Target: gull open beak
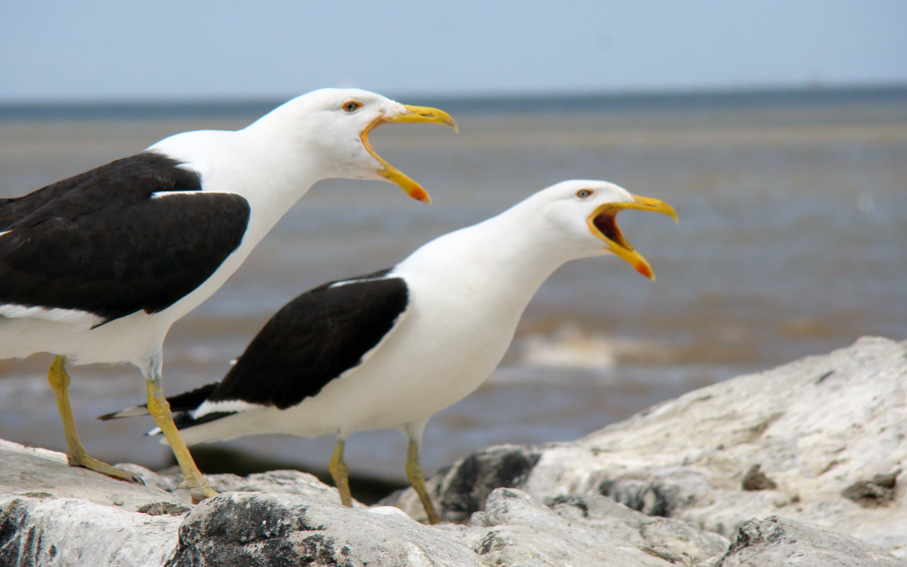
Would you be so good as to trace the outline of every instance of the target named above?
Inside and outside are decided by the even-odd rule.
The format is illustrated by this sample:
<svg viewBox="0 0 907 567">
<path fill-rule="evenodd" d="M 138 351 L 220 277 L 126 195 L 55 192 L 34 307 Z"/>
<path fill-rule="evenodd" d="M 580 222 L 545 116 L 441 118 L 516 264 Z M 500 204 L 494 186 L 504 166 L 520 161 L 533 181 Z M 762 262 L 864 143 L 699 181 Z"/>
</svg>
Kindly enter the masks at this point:
<svg viewBox="0 0 907 567">
<path fill-rule="evenodd" d="M 607 203 L 597 208 L 587 219 L 588 227 L 593 234 L 607 243 L 609 251 L 623 259 L 636 269 L 642 275 L 654 280 L 654 273 L 651 267 L 644 257 L 632 247 L 623 235 L 616 221 L 616 215 L 620 210 L 629 209 L 636 209 L 657 212 L 670 216 L 678 221 L 676 213 L 670 205 L 660 200 L 636 195 L 632 195 L 634 201 L 615 203 Z"/>
<path fill-rule="evenodd" d="M 380 116 L 373 121 L 361 132 L 360 137 L 363 145 L 366 149 L 382 166 L 376 172 L 389 181 L 398 185 L 411 197 L 422 202 L 431 203 L 430 195 L 417 183 L 390 164 L 376 153 L 368 139 L 369 133 L 379 125 L 387 123 L 435 123 L 449 126 L 458 132 L 457 124 L 449 114 L 437 108 L 402 105 L 406 111 L 390 116 Z"/>
</svg>

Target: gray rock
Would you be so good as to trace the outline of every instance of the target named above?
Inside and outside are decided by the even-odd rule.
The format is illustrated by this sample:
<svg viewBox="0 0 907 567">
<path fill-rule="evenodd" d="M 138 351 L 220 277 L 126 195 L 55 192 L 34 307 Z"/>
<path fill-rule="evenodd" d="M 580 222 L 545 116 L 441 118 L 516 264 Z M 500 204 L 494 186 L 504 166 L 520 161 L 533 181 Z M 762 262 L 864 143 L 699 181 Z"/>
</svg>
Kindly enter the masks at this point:
<svg viewBox="0 0 907 567">
<path fill-rule="evenodd" d="M 505 446 L 482 450 L 431 477 L 428 483 L 444 518 L 457 522 L 425 527 L 394 507 L 341 507 L 336 491 L 303 472 L 277 471 L 246 477 L 211 475 L 208 482 L 224 494 L 193 507 L 172 471 L 161 474 L 127 464 L 146 481 L 142 487 L 66 466 L 65 455 L 0 441 L 0 565 L 33 566 L 333 565 L 432 566 L 660 566 L 865 565 L 886 567 L 902 564 L 907 552 L 907 495 L 900 475 L 907 458 L 907 343 L 865 338 L 852 347 L 706 388 L 655 407 L 576 442 L 529 447 Z M 423 512 L 410 490 L 388 499 L 418 518 Z"/>
<path fill-rule="evenodd" d="M 478 566 L 483 565 L 470 549 L 447 536 L 444 532 L 422 525 L 400 514 L 382 514 L 345 508 L 340 505 L 315 502 L 297 495 L 252 493 L 227 493 L 205 501 L 194 509 L 179 528 L 179 546 L 167 566 L 174 567 L 229 565 L 255 566 L 260 565 L 311 565 L 345 567 L 376 565 L 391 567 L 424 566 Z"/>
<path fill-rule="evenodd" d="M 773 490 L 777 488 L 777 484 L 761 471 L 761 465 L 755 464 L 750 467 L 744 475 L 741 484 L 742 489 L 754 491 L 761 490 Z"/>
<path fill-rule="evenodd" d="M 24 567 L 63 567 L 87 565 L 124 566 L 163 565 L 177 542 L 177 531 L 182 519 L 169 515 L 153 516 L 106 504 L 101 504 L 81 499 L 34 494 L 14 497 L 5 494 L 0 497 L 0 565 Z"/>
<path fill-rule="evenodd" d="M 476 554 L 445 532 L 419 524 L 395 508 L 351 509 L 340 506 L 336 492 L 305 473 L 281 471 L 242 478 L 212 474 L 210 483 L 217 488 L 236 487 L 270 492 L 229 492 L 193 507 L 184 491 L 170 494 L 157 487 L 169 485 L 171 479 L 145 470 L 146 487 L 128 484 L 65 465 L 65 455 L 35 450 L 0 441 L 0 455 L 5 481 L 0 497 L 0 565 L 45 566 L 279 565 L 284 564 L 318 565 L 457 566 L 483 565 Z M 36 475 L 47 480 L 38 491 L 28 490 Z M 13 481 L 22 478 L 22 487 Z"/>
<path fill-rule="evenodd" d="M 651 408 L 574 443 L 557 444 L 543 448 L 538 464 L 529 472 L 521 488 L 542 500 L 564 494 L 583 496 L 601 493 L 649 514 L 686 520 L 699 528 L 731 538 L 746 520 L 777 515 L 847 534 L 887 550 L 900 557 L 907 557 L 907 493 L 895 474 L 907 466 L 907 344 L 880 338 L 863 338 L 851 347 L 822 356 L 809 357 L 766 372 L 740 377 L 692 392 Z M 756 465 L 777 487 L 746 491 L 742 485 L 744 473 Z"/>
<path fill-rule="evenodd" d="M 447 521 L 461 523 L 467 522 L 472 514 L 483 509 L 486 498 L 494 489 L 518 487 L 523 484 L 529 472 L 539 460 L 541 453 L 531 447 L 511 445 L 502 445 L 478 451 L 457 462 L 434 473 L 426 482 L 427 488 L 438 508 L 440 517 Z M 411 488 L 393 493 L 378 504 L 397 506 L 413 517 L 422 521 L 427 521 L 420 499 Z"/>
<path fill-rule="evenodd" d="M 666 566 L 674 564 L 694 566 L 709 565 L 727 549 L 728 541 L 719 535 L 702 532 L 685 522 L 647 516 L 599 495 L 585 499 L 574 497 L 554 498 L 545 505 L 524 492 L 514 489 L 497 489 L 487 498 L 485 511 L 474 515 L 470 526 L 461 537 L 490 565 L 526 565 L 560 567 L 565 565 L 588 566 Z"/>
<path fill-rule="evenodd" d="M 883 475 L 876 475 L 871 479 L 858 481 L 849 486 L 842 491 L 843 496 L 865 507 L 874 507 L 885 506 L 891 504 L 895 497 L 897 486 L 897 479 L 901 471 L 898 470 L 892 473 Z"/>
<path fill-rule="evenodd" d="M 167 483 L 152 471 L 132 465 L 126 467 L 139 474 L 146 481 L 146 486 L 123 482 L 113 482 L 108 478 L 84 469 L 68 467 L 65 454 L 38 448 L 32 448 L 0 439 L 0 498 L 57 498 L 86 500 L 135 511 L 141 506 L 164 502 L 176 505 L 182 505 L 189 502 L 188 494 L 181 495 L 172 493 Z"/>
<path fill-rule="evenodd" d="M 798 522 L 773 516 L 764 520 L 750 520 L 743 524 L 729 550 L 717 563 L 715 567 L 782 567 L 787 566 L 810 567 L 904 567 L 907 563 L 879 550 L 856 539 Z"/>
</svg>

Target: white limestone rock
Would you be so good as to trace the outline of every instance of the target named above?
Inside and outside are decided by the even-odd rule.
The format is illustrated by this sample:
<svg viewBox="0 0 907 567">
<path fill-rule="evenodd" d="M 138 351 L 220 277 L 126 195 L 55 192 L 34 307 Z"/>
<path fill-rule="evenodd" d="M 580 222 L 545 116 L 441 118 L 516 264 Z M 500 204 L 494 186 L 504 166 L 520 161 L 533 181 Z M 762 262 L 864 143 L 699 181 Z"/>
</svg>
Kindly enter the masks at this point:
<svg viewBox="0 0 907 567">
<path fill-rule="evenodd" d="M 0 439 L 0 498 L 32 497 L 37 498 L 65 498 L 82 499 L 135 511 L 142 506 L 157 503 L 167 503 L 184 507 L 189 501 L 188 493 L 182 495 L 174 494 L 157 485 L 156 474 L 146 469 L 132 465 L 125 467 L 142 476 L 146 482 L 146 486 L 116 481 L 85 469 L 69 467 L 65 454 L 38 448 L 33 448 Z"/>
<path fill-rule="evenodd" d="M 773 516 L 764 520 L 750 520 L 742 525 L 728 552 L 716 563 L 715 567 L 762 567 L 904 567 L 907 563 L 857 539 L 802 523 Z"/>
<path fill-rule="evenodd" d="M 336 491 L 303 472 L 278 471 L 245 477 L 211 475 L 212 486 L 226 493 L 193 507 L 173 476 L 126 464 L 146 481 L 143 487 L 67 466 L 64 455 L 0 440 L 0 566 L 167 566 L 309 564 L 327 566 L 591 566 L 650 567 L 675 565 L 732 567 L 902 565 L 907 551 L 907 495 L 900 477 L 907 463 L 907 343 L 865 338 L 849 348 L 705 388 L 657 406 L 575 442 L 532 447 L 504 446 L 479 451 L 429 479 L 443 518 L 459 522 L 427 527 L 387 507 L 347 509 L 339 505 Z M 388 498 L 418 518 L 422 509 L 409 491 Z"/>
<path fill-rule="evenodd" d="M 578 441 L 548 448 L 527 477 L 524 489 L 541 498 L 566 494 L 605 494 L 648 513 L 687 520 L 700 528 L 732 537 L 744 521 L 775 515 L 821 526 L 858 538 L 904 557 L 907 553 L 907 483 L 897 483 L 898 474 L 907 468 L 907 344 L 878 338 L 865 338 L 848 348 L 822 356 L 809 357 L 769 371 L 741 377 L 704 388 L 659 405 Z M 773 490 L 745 490 L 743 477 L 757 463 L 761 473 L 777 485 Z M 877 476 L 890 478 L 886 498 L 880 498 L 884 487 L 873 483 Z M 863 491 L 851 489 L 856 484 L 869 487 Z"/>
<path fill-rule="evenodd" d="M 470 526 L 461 537 L 490 565 L 531 565 L 540 567 L 583 566 L 638 566 L 665 567 L 676 564 L 692 566 L 709 565 L 727 550 L 729 541 L 721 536 L 700 531 L 682 521 L 649 517 L 599 495 L 588 498 L 564 498 L 549 502 L 547 506 L 523 492 L 515 489 L 502 488 L 493 491 L 487 500 L 485 511 L 474 515 Z"/>
</svg>

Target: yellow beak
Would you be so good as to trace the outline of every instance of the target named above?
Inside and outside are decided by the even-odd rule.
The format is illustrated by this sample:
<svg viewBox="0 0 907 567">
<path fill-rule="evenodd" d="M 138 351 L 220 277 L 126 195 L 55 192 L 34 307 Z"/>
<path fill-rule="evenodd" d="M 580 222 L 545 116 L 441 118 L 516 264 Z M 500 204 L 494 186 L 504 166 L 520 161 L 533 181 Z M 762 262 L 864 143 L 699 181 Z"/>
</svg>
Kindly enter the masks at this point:
<svg viewBox="0 0 907 567">
<path fill-rule="evenodd" d="M 654 273 L 651 267 L 644 257 L 632 247 L 623 235 L 616 221 L 616 215 L 620 210 L 629 209 L 636 209 L 657 212 L 670 216 L 678 221 L 676 213 L 670 205 L 660 200 L 641 196 L 633 195 L 634 201 L 614 203 L 607 203 L 597 208 L 587 219 L 587 224 L 592 233 L 606 242 L 610 251 L 627 262 L 643 275 L 654 281 Z"/>
<path fill-rule="evenodd" d="M 389 181 L 398 185 L 411 197 L 422 202 L 431 203 L 430 196 L 420 185 L 393 166 L 375 152 L 368 139 L 369 133 L 379 125 L 387 123 L 436 123 L 449 126 L 458 131 L 457 124 L 448 113 L 436 108 L 404 105 L 406 112 L 390 116 L 380 116 L 373 121 L 361 132 L 360 137 L 364 147 L 382 165 L 376 172 Z"/>
</svg>

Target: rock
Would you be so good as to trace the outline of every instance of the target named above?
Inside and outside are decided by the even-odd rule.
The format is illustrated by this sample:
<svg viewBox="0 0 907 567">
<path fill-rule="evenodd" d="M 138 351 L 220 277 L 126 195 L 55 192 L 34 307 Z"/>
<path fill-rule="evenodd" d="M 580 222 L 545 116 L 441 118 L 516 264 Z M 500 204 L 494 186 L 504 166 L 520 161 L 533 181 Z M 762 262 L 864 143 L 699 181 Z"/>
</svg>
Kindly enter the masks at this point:
<svg viewBox="0 0 907 567">
<path fill-rule="evenodd" d="M 842 534 L 834 533 L 798 522 L 773 516 L 765 520 L 749 520 L 740 527 L 737 537 L 728 552 L 717 562 L 716 567 L 753 567 L 764 566 L 781 567 L 786 566 L 815 567 L 904 567 L 906 563 L 856 539 Z"/>
<path fill-rule="evenodd" d="M 430 477 L 426 484 L 440 510 L 439 514 L 446 521 L 462 523 L 468 521 L 473 513 L 483 509 L 486 498 L 494 489 L 520 486 L 525 480 L 527 474 L 538 461 L 541 454 L 533 448 L 513 445 L 503 445 L 475 452 L 451 466 L 440 470 Z M 422 521 L 427 519 L 420 501 L 412 488 L 393 493 L 379 504 L 396 506 L 406 511 L 409 515 Z"/>
<path fill-rule="evenodd" d="M 681 521 L 649 517 L 599 495 L 588 498 L 561 498 L 550 501 L 547 506 L 524 492 L 514 489 L 497 489 L 487 498 L 485 511 L 474 515 L 470 527 L 460 537 L 490 565 L 525 565 L 559 567 L 566 565 L 587 566 L 609 565 L 628 566 L 709 565 L 728 548 L 728 541 L 719 535 L 702 532 Z"/>
<path fill-rule="evenodd" d="M 193 506 L 184 491 L 166 492 L 158 487 L 171 485 L 171 477 L 131 466 L 142 473 L 146 486 L 133 485 L 65 465 L 65 455 L 0 441 L 0 461 L 3 473 L 0 491 L 0 565 L 47 566 L 279 565 L 288 560 L 293 565 L 483 566 L 473 551 L 444 532 L 413 521 L 397 510 L 389 515 L 386 507 L 370 511 L 341 507 L 336 492 L 308 474 L 281 470 L 243 478 L 215 474 L 208 478 L 214 488 L 266 489 L 270 492 L 229 492 Z M 31 490 L 35 478 L 45 479 L 36 490 Z"/>
<path fill-rule="evenodd" d="M 809 357 L 765 372 L 740 377 L 707 387 L 658 405 L 576 442 L 545 446 L 537 463 L 520 487 L 541 500 L 567 494 L 583 497 L 601 493 L 649 514 L 685 520 L 699 528 L 731 538 L 745 521 L 777 515 L 850 535 L 903 557 L 907 556 L 907 491 L 890 476 L 907 467 L 907 344 L 880 338 L 863 338 L 850 347 L 822 356 Z M 742 475 L 755 462 L 777 486 L 756 491 L 742 489 Z M 870 480 L 857 500 L 872 499 L 876 505 L 866 506 L 853 500 L 855 489 L 842 493 L 857 482 Z"/>
<path fill-rule="evenodd" d="M 137 511 L 140 507 L 157 503 L 184 505 L 189 502 L 188 494 L 180 495 L 170 492 L 176 483 L 171 486 L 152 471 L 132 465 L 126 467 L 144 477 L 146 486 L 123 482 L 111 482 L 108 478 L 84 469 L 69 467 L 65 454 L 47 450 L 27 447 L 0 439 L 0 498 L 77 499 Z"/>
<path fill-rule="evenodd" d="M 899 476 L 907 460 L 907 343 L 865 338 L 849 348 L 705 388 L 657 406 L 578 441 L 526 447 L 504 446 L 484 449 L 431 476 L 428 484 L 447 523 L 427 527 L 389 506 L 344 508 L 334 489 L 299 471 L 275 471 L 247 476 L 209 475 L 210 484 L 225 493 L 193 506 L 173 470 L 159 474 L 133 465 L 123 465 L 142 476 L 145 486 L 124 483 L 66 465 L 65 455 L 0 441 L 0 565 L 33 566 L 129 565 L 154 567 L 219 565 L 426 566 L 686 566 L 864 565 L 886 567 L 903 564 L 907 551 L 907 494 Z M 423 513 L 410 489 L 387 499 L 417 518 Z"/>
<path fill-rule="evenodd" d="M 740 487 L 744 490 L 756 491 L 761 490 L 773 490 L 777 488 L 777 484 L 761 471 L 761 465 L 755 464 L 747 470 L 743 477 Z"/>
<path fill-rule="evenodd" d="M 114 566 L 164 565 L 176 544 L 180 518 L 167 515 L 154 516 L 81 499 L 38 495 L 17 497 L 2 496 L 0 500 L 0 565 L 26 567 L 79 566 L 83 565 Z"/>
<path fill-rule="evenodd" d="M 842 492 L 843 496 L 865 507 L 871 507 L 884 506 L 890 504 L 894 499 L 897 482 L 897 478 L 901 471 L 899 470 L 890 474 L 882 475 L 875 475 L 872 479 L 858 481 L 847 487 Z"/>
<path fill-rule="evenodd" d="M 387 515 L 345 508 L 339 504 L 315 502 L 297 495 L 235 492 L 221 495 L 203 502 L 192 511 L 179 528 L 179 544 L 167 567 L 192 567 L 210 565 L 311 565 L 346 567 L 376 565 L 392 567 L 417 566 L 482 566 L 481 562 L 469 548 L 453 540 L 442 531 L 422 525 L 400 514 Z"/>
</svg>

